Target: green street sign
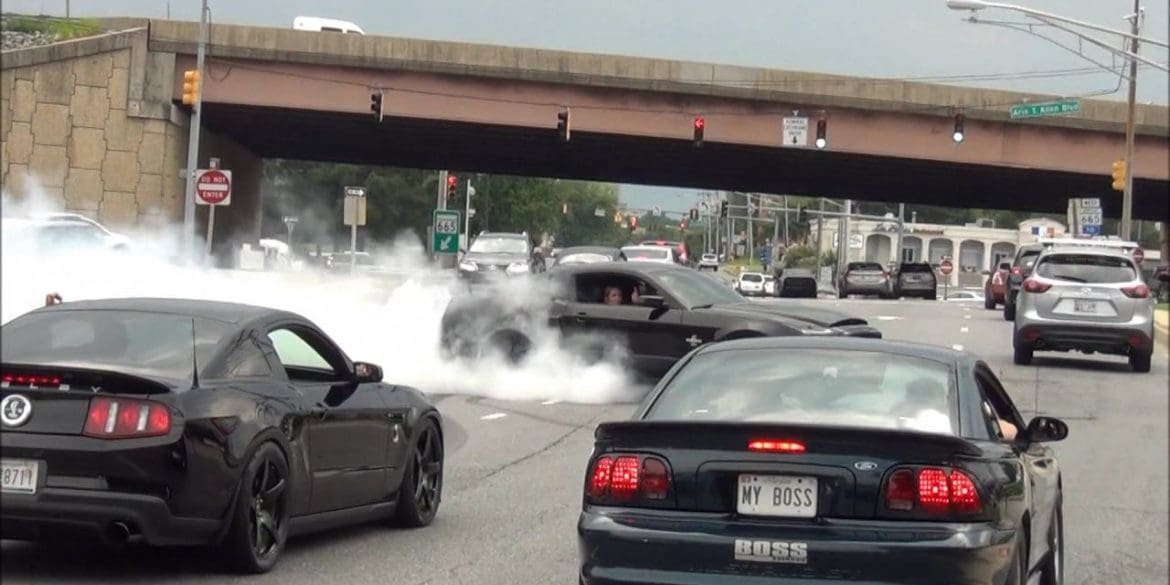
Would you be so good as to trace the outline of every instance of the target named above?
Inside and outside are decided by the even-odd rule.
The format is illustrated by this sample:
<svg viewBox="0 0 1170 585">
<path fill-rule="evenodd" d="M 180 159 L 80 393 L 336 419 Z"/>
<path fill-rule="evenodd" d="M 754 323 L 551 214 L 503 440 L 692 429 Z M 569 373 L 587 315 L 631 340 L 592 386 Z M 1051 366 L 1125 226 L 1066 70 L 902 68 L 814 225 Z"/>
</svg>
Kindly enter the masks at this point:
<svg viewBox="0 0 1170 585">
<path fill-rule="evenodd" d="M 1011 119 L 1036 118 L 1036 117 L 1055 116 L 1080 112 L 1080 104 L 1078 99 L 1030 104 L 1018 104 L 1011 107 L 1010 113 Z"/>
<path fill-rule="evenodd" d="M 459 240 L 460 212 L 449 210 L 435 210 L 433 216 L 433 229 L 432 252 L 438 254 L 457 254 L 459 249 Z"/>
</svg>

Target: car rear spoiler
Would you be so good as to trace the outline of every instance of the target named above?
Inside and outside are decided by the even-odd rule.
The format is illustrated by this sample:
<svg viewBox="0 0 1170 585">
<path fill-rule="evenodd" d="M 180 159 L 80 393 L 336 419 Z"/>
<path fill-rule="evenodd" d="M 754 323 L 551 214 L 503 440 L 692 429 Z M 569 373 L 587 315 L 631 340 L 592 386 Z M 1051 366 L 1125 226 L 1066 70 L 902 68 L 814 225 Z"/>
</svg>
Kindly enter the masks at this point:
<svg viewBox="0 0 1170 585">
<path fill-rule="evenodd" d="M 948 459 L 957 455 L 978 456 L 983 451 L 971 441 L 952 435 L 909 430 L 820 425 L 714 421 L 620 421 L 599 424 L 595 432 L 595 440 L 599 446 L 622 448 L 693 448 L 697 449 L 747 452 L 749 441 L 762 439 L 803 442 L 807 453 L 830 453 L 865 454 L 900 459 L 911 457 L 931 460 Z"/>
<path fill-rule="evenodd" d="M 138 394 L 143 395 L 168 393 L 185 383 L 180 381 L 70 364 L 47 364 L 3 363 L 0 367 L 0 388 L 9 389 L 23 389 L 28 388 L 54 390 L 85 390 L 93 392 L 99 391 L 117 394 Z"/>
</svg>

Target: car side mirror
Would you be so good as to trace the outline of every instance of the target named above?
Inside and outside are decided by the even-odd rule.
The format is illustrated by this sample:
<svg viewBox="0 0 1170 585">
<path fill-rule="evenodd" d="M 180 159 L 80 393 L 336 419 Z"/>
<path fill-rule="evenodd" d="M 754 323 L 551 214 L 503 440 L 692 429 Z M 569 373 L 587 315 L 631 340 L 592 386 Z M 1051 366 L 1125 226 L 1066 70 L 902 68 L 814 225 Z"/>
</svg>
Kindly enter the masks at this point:
<svg viewBox="0 0 1170 585">
<path fill-rule="evenodd" d="M 1064 440 L 1068 434 L 1068 427 L 1066 423 L 1059 419 L 1045 416 L 1039 416 L 1034 418 L 1030 421 L 1026 430 L 1024 438 L 1031 442 L 1054 442 Z"/>
<path fill-rule="evenodd" d="M 360 362 L 354 362 L 354 372 L 356 379 L 359 383 L 376 383 L 383 381 L 383 371 L 381 367 L 372 363 Z"/>
<path fill-rule="evenodd" d="M 656 295 L 640 295 L 638 301 L 638 305 L 658 308 L 662 308 L 666 306 L 666 301 L 664 297 Z"/>
</svg>

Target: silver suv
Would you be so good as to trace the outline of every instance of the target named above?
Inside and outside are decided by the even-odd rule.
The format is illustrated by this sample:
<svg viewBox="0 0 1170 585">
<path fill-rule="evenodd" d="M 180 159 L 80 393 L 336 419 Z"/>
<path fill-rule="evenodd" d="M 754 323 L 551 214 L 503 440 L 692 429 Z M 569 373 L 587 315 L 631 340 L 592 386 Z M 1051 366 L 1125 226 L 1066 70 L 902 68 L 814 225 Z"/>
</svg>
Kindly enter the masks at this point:
<svg viewBox="0 0 1170 585">
<path fill-rule="evenodd" d="M 1132 368 L 1139 373 L 1150 371 L 1154 338 L 1153 329 L 1155 303 L 1148 286 L 1130 255 L 1122 251 L 1076 248 L 1055 248 L 1043 252 L 1037 260 L 1031 274 L 1022 284 L 1017 302 L 1013 340 L 1015 364 L 1028 365 L 1035 351 L 1076 351 L 1128 356 Z"/>
</svg>

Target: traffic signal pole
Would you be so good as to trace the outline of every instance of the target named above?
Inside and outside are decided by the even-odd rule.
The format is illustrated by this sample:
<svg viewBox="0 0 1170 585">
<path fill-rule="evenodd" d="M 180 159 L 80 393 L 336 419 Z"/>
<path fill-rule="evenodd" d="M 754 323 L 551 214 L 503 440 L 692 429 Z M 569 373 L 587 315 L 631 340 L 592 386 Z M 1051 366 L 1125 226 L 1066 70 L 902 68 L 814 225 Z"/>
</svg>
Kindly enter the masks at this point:
<svg viewBox="0 0 1170 585">
<path fill-rule="evenodd" d="M 195 178 L 197 173 L 202 104 L 202 86 L 208 30 L 208 0 L 202 0 L 196 68 L 198 75 L 198 89 L 195 102 L 192 106 L 192 114 L 190 118 L 185 183 L 183 247 L 185 255 L 190 258 L 194 251 L 195 209 Z"/>
<path fill-rule="evenodd" d="M 1133 159 L 1135 136 L 1135 124 L 1137 60 L 1131 56 L 1129 60 L 1129 75 L 1126 132 L 1125 161 L 1125 183 L 1123 195 L 1121 224 L 1120 229 L 1120 238 L 1125 241 L 1131 240 L 1133 196 Z M 1140 0 L 1134 0 L 1134 12 L 1131 16 L 1131 48 L 1130 52 L 1133 56 L 1138 53 L 1140 26 L 1144 15 L 1140 5 Z"/>
</svg>

